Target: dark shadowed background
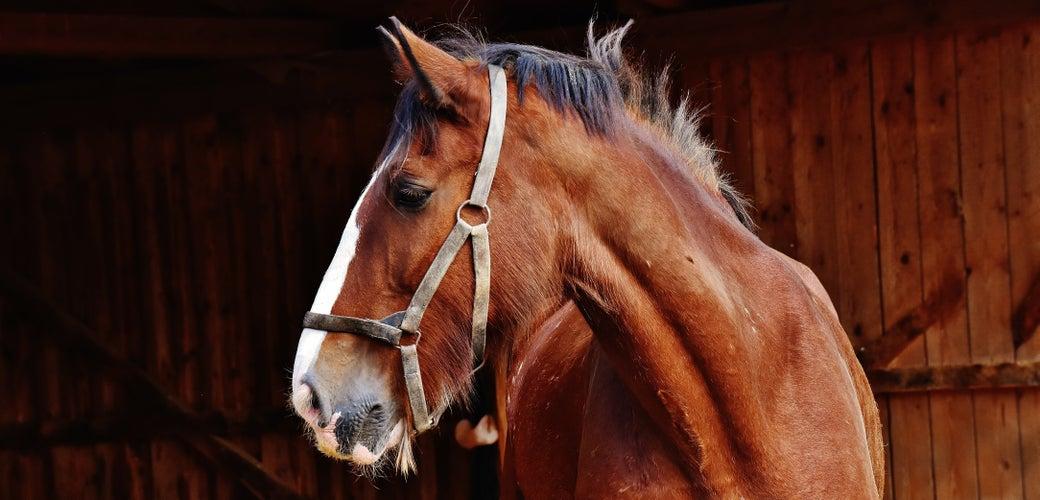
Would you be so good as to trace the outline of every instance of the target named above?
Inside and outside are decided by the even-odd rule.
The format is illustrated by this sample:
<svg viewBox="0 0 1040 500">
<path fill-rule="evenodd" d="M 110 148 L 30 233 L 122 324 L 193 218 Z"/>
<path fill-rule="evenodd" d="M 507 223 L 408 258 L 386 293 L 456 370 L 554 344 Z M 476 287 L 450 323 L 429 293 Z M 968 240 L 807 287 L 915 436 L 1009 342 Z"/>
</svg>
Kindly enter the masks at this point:
<svg viewBox="0 0 1040 500">
<path fill-rule="evenodd" d="M 0 388 L 0 498 L 211 498 L 296 495 L 329 498 L 483 498 L 496 495 L 495 449 L 466 452 L 452 442 L 452 418 L 420 442 L 418 477 L 368 482 L 314 451 L 288 409 L 285 395 L 302 313 L 307 309 L 383 140 L 396 91 L 373 28 L 393 14 L 423 32 L 456 21 L 486 28 L 491 37 L 578 52 L 589 15 L 597 11 L 603 25 L 637 19 L 630 46 L 656 64 L 673 58 L 675 81 L 707 109 L 703 130 L 717 141 L 722 164 L 753 202 L 764 241 L 811 266 L 830 292 L 848 333 L 868 361 L 886 427 L 890 497 L 1040 498 L 1040 340 L 1035 339 L 1040 309 L 1040 5 L 1027 1 L 938 0 L 927 2 L 856 0 L 840 4 L 811 0 L 768 3 L 690 0 L 523 1 L 397 0 L 386 2 L 314 0 L 0 1 Z"/>
</svg>

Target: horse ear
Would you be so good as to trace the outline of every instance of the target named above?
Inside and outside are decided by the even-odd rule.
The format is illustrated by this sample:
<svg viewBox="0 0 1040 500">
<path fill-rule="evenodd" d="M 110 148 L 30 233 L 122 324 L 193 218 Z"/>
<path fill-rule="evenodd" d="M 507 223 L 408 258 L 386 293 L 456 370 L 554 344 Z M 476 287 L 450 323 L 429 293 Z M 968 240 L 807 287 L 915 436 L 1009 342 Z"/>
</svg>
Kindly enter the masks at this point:
<svg viewBox="0 0 1040 500">
<path fill-rule="evenodd" d="M 463 62 L 445 51 L 421 38 L 405 26 L 395 17 L 391 17 L 390 31 L 381 26 L 377 28 L 384 38 L 384 45 L 394 62 L 394 69 L 400 81 L 407 81 L 414 78 L 421 87 L 422 98 L 435 107 L 451 107 L 456 93 L 466 87 L 467 69 Z"/>
</svg>

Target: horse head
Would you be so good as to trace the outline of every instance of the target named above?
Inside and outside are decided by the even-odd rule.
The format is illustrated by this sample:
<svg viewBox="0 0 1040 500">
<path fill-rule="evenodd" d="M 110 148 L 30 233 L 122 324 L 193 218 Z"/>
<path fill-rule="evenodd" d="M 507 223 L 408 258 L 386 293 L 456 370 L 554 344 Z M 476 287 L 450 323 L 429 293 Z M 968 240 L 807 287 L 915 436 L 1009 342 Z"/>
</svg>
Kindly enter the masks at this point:
<svg viewBox="0 0 1040 500">
<path fill-rule="evenodd" d="M 477 328 L 500 333 L 532 311 L 546 310 L 559 301 L 557 233 L 563 211 L 564 186 L 546 174 L 548 170 L 531 156 L 532 144 L 552 134 L 547 122 L 523 125 L 536 114 L 560 116 L 545 102 L 530 94 L 521 112 L 516 87 L 501 70 L 496 84 L 493 64 L 482 58 L 463 57 L 423 40 L 394 19 L 389 30 L 382 30 L 397 78 L 403 83 L 390 134 L 370 181 L 352 211 L 335 254 L 316 295 L 297 349 L 292 381 L 292 405 L 313 430 L 317 446 L 328 455 L 368 467 L 388 462 L 395 448 L 397 468 L 406 471 L 411 467 L 410 439 L 430 426 L 451 403 L 468 398 L 475 358 L 480 358 Z M 494 162 L 498 172 L 486 175 L 489 136 L 498 134 Z M 505 130 L 489 130 L 494 111 L 510 116 Z M 329 335 L 329 331 L 372 329 L 369 335 Z M 491 335 L 488 356 L 496 355 L 501 340 Z M 492 85 L 502 86 L 499 102 L 492 103 Z M 474 183 L 487 183 L 481 201 Z M 412 381 L 405 375 L 413 363 Z"/>
</svg>

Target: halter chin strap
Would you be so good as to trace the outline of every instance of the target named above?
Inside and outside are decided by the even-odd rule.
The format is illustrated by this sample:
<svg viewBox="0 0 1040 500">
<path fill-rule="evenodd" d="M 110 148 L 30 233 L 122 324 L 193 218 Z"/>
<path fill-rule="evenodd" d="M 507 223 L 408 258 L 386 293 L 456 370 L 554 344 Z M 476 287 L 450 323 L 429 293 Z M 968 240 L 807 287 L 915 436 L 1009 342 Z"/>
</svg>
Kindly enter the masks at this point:
<svg viewBox="0 0 1040 500">
<path fill-rule="evenodd" d="M 507 83 L 503 69 L 494 65 L 488 65 L 491 101 L 489 122 L 482 155 L 469 199 L 462 203 L 456 211 L 456 224 L 443 243 L 414 294 L 407 308 L 380 320 L 307 312 L 304 317 L 303 327 L 322 331 L 361 335 L 395 346 L 400 350 L 404 376 L 416 434 L 426 431 L 437 423 L 441 413 L 430 414 L 423 386 L 417 349 L 421 334 L 419 327 L 424 314 L 448 269 L 467 239 L 471 240 L 475 281 L 471 333 L 474 371 L 483 364 L 485 347 L 490 285 L 490 252 L 488 230 L 491 214 L 487 199 L 498 163 L 504 132 L 507 104 Z M 462 218 L 462 210 L 468 207 L 480 210 L 485 218 L 473 226 Z"/>
</svg>

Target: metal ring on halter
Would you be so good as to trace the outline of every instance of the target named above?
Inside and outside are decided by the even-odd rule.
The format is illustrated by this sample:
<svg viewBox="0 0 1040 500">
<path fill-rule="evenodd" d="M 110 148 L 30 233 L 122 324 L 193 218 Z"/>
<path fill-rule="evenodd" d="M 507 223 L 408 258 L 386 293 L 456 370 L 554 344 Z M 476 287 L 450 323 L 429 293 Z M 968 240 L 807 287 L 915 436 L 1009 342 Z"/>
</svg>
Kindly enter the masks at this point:
<svg viewBox="0 0 1040 500">
<path fill-rule="evenodd" d="M 422 335 L 421 330 L 417 329 L 414 333 L 403 330 L 401 332 L 408 335 L 402 335 L 401 340 L 403 340 L 407 337 L 414 335 L 414 342 L 407 344 L 400 342 L 393 346 L 399 350 L 405 347 L 414 345 L 418 345 Z"/>
<path fill-rule="evenodd" d="M 461 223 L 466 225 L 472 227 L 488 224 L 491 219 L 491 209 L 488 205 L 476 204 L 471 201 L 472 200 L 467 199 L 460 204 L 456 211 L 456 215 L 457 223 Z M 473 207 L 481 210 L 484 217 L 484 221 L 474 225 L 463 219 L 461 214 L 462 210 L 467 207 Z"/>
</svg>

